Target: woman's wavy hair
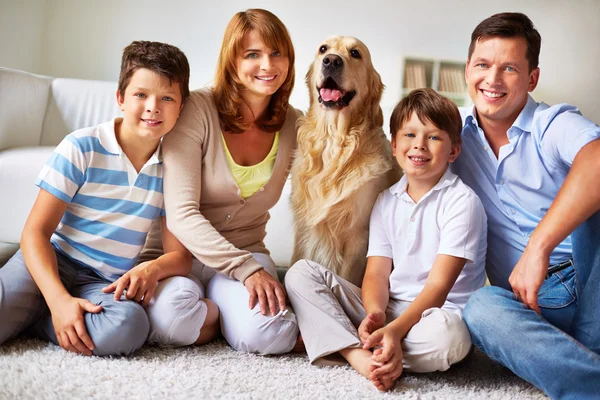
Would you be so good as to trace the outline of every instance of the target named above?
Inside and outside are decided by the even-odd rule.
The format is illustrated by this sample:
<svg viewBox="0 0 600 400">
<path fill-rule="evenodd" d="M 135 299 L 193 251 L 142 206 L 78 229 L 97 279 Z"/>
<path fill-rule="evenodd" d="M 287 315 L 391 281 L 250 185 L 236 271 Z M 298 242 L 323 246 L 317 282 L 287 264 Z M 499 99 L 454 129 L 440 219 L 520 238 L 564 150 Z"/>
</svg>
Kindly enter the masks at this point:
<svg viewBox="0 0 600 400">
<path fill-rule="evenodd" d="M 293 89 L 295 77 L 295 71 L 294 67 L 295 57 L 294 49 L 288 31 L 279 18 L 267 10 L 259 9 L 249 9 L 234 15 L 226 28 L 219 56 L 213 91 L 215 103 L 218 111 L 222 130 L 234 133 L 240 133 L 250 128 L 252 123 L 244 123 L 241 111 L 244 101 L 242 94 L 244 87 L 238 79 L 237 68 L 237 57 L 243 53 L 242 45 L 244 37 L 250 30 L 255 30 L 269 48 L 279 51 L 281 55 L 289 58 L 289 68 L 287 77 L 283 84 L 272 96 L 266 111 L 255 119 L 254 124 L 264 131 L 273 132 L 280 130 L 285 120 L 289 104 L 289 97 Z"/>
</svg>

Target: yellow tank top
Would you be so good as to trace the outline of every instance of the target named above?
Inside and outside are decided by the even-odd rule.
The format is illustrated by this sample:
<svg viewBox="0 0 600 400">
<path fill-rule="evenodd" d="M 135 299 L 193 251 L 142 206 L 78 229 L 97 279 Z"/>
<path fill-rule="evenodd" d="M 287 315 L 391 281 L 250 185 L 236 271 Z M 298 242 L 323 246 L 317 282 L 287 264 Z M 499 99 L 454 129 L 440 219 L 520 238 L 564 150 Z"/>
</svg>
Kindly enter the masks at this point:
<svg viewBox="0 0 600 400">
<path fill-rule="evenodd" d="M 276 132 L 272 147 L 267 156 L 258 164 L 251 166 L 241 166 L 236 163 L 230 153 L 223 135 L 222 136 L 223 146 L 225 150 L 226 159 L 234 179 L 239 187 L 243 198 L 247 198 L 255 193 L 270 179 L 277 154 L 279 138 L 279 132 Z"/>
</svg>

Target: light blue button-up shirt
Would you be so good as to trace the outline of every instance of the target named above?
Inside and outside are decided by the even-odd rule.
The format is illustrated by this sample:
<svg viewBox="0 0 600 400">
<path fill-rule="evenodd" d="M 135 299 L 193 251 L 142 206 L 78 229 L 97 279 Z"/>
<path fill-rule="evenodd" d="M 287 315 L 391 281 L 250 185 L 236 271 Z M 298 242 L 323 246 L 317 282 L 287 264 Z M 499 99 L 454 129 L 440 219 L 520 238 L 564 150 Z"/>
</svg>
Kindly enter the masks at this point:
<svg viewBox="0 0 600 400">
<path fill-rule="evenodd" d="M 488 217 L 488 245 L 486 269 L 490 283 L 509 289 L 508 278 L 524 250 L 531 234 L 548 210 L 569 171 L 575 156 L 584 145 L 600 137 L 600 127 L 583 117 L 575 107 L 565 104 L 551 106 L 536 102 L 530 95 L 527 103 L 513 124 L 507 132 L 509 143 L 501 147 L 497 159 L 479 125 L 473 107 L 461 108 L 463 124 L 461 153 L 451 168 L 468 185 L 475 191 L 482 201 Z M 571 237 L 569 236 L 555 248 L 550 257 L 550 265 L 568 260 L 572 255 Z"/>
</svg>

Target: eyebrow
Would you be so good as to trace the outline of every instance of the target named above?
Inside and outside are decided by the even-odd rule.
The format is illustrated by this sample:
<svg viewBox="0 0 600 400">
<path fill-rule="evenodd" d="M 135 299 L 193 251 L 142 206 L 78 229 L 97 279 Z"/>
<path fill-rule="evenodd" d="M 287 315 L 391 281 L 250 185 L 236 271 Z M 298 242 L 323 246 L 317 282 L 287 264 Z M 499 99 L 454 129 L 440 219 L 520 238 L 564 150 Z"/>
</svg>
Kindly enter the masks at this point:
<svg viewBox="0 0 600 400">
<path fill-rule="evenodd" d="M 161 92 L 164 92 L 161 94 L 169 94 L 167 95 L 177 94 L 178 92 L 178 90 L 174 89 L 166 89 L 166 87 L 163 91 L 161 87 L 160 93 Z M 134 86 L 131 88 L 135 90 L 133 91 L 148 91 L 149 89 L 150 88 L 135 86 Z"/>
</svg>

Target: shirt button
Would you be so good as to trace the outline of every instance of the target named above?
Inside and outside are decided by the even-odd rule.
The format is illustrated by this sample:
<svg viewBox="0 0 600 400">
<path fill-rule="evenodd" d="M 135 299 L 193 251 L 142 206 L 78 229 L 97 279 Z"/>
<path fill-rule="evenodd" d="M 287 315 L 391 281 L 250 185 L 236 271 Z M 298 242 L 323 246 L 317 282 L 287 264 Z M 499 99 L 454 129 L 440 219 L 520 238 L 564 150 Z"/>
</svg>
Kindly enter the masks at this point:
<svg viewBox="0 0 600 400">
<path fill-rule="evenodd" d="M 227 222 L 228 221 L 231 220 L 231 216 L 229 213 L 226 217 Z"/>
<path fill-rule="evenodd" d="M 511 214 L 514 214 L 512 215 L 516 214 L 516 210 L 512 209 L 510 210 Z"/>
<path fill-rule="evenodd" d="M 243 200 L 240 200 L 240 204 L 244 205 L 245 204 L 245 200 L 241 199 Z"/>
<path fill-rule="evenodd" d="M 414 222 L 415 220 L 414 216 L 413 218 L 412 216 L 410 219 L 411 222 Z"/>
<path fill-rule="evenodd" d="M 260 187 L 259 191 L 263 192 L 265 190 L 264 187 Z"/>
<path fill-rule="evenodd" d="M 489 149 L 489 147 L 485 146 L 484 148 L 484 152 L 485 150 L 487 152 Z"/>
<path fill-rule="evenodd" d="M 502 180 L 499 180 L 498 184 L 499 182 L 499 185 L 503 185 L 504 184 L 504 180 L 500 179 Z"/>
</svg>

